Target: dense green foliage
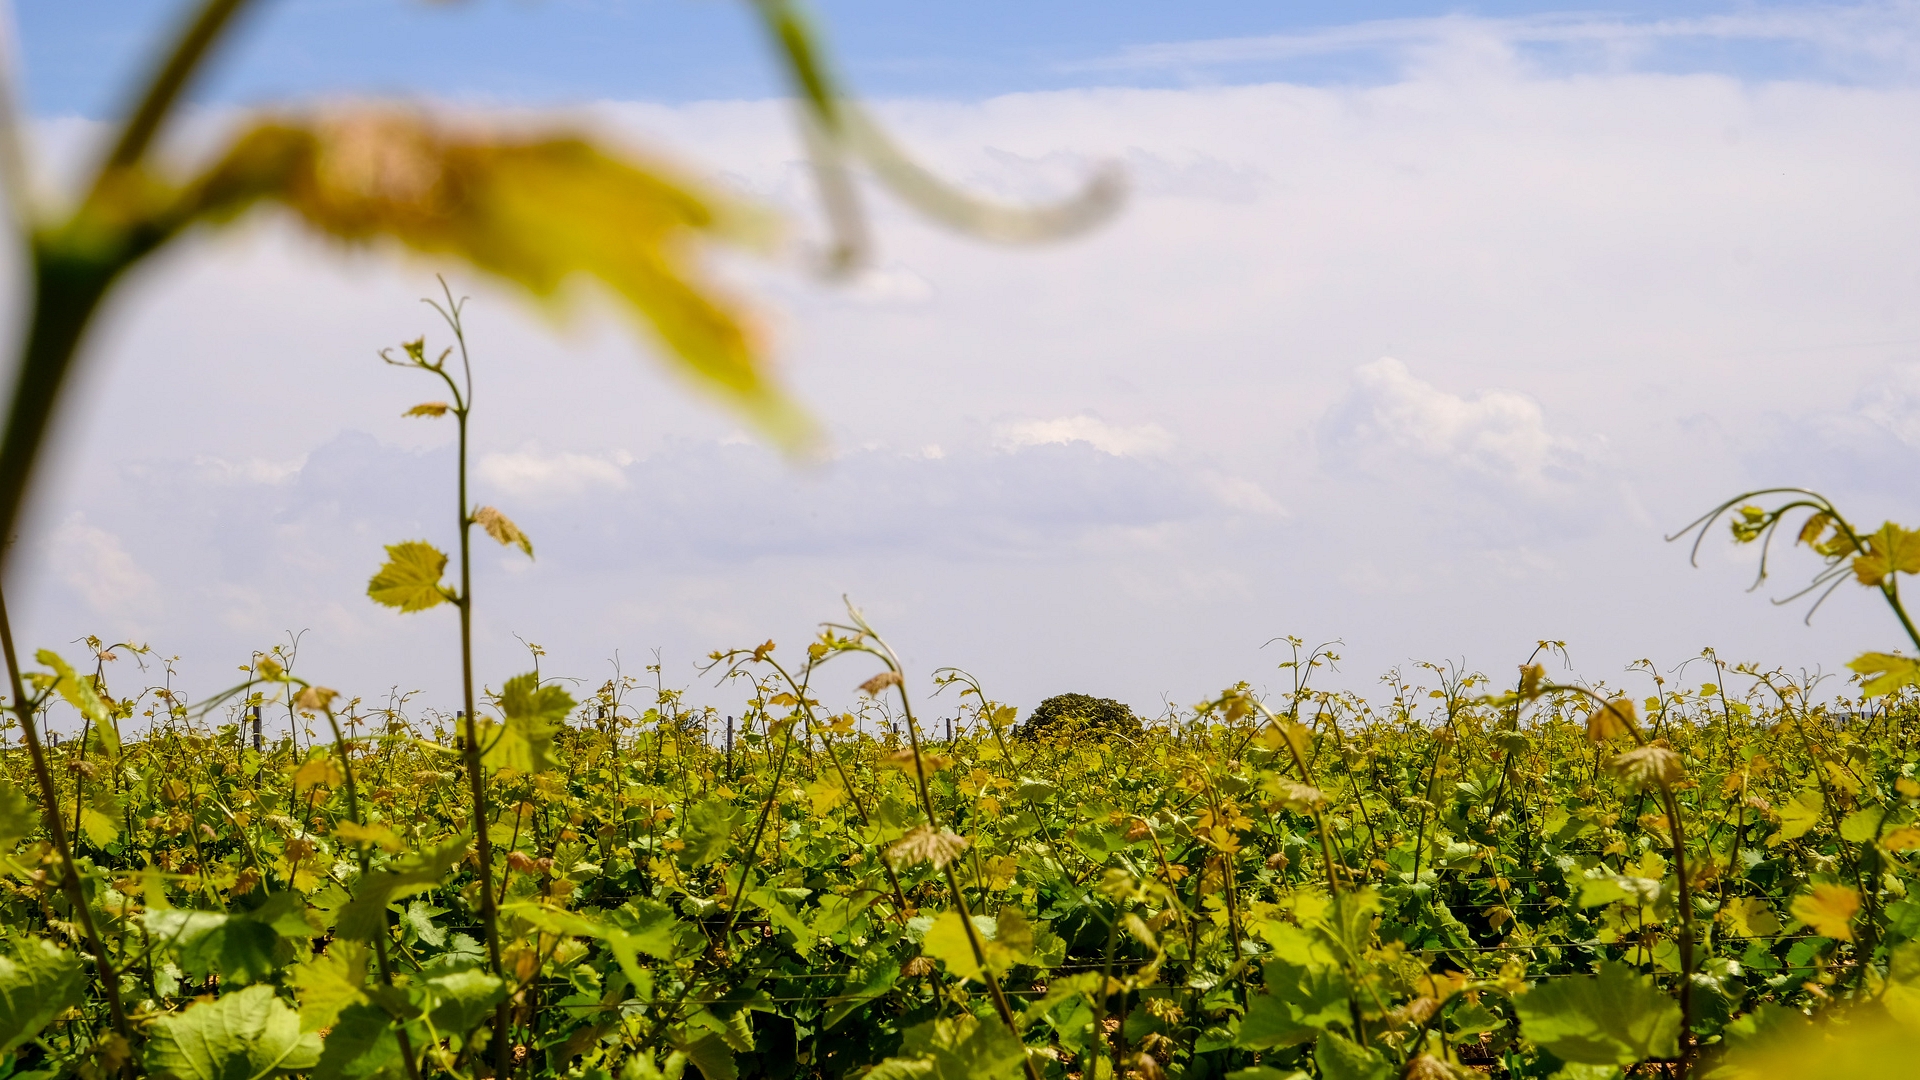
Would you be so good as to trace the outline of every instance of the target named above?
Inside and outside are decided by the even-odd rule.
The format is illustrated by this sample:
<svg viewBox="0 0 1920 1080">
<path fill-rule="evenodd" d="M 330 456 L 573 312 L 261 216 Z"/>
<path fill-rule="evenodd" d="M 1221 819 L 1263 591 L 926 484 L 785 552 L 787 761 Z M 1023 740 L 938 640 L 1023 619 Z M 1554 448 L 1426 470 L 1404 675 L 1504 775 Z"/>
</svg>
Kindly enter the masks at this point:
<svg viewBox="0 0 1920 1080">
<path fill-rule="evenodd" d="M 1035 1074 L 1205 1078 L 1438 1076 L 1471 1065 L 1514 1076 L 1600 1077 L 1647 1058 L 1732 1070 L 1725 1052 L 1840 1004 L 1920 1020 L 1920 900 L 1907 897 L 1920 838 L 1920 705 L 1901 698 L 1836 712 L 1775 673 L 1714 673 L 1704 685 L 1596 708 L 1590 692 L 1545 685 L 1533 667 L 1520 693 L 1488 695 L 1482 678 L 1431 668 L 1433 688 L 1394 675 L 1385 705 L 1304 686 L 1263 703 L 1242 686 L 1126 740 L 1005 740 L 1010 712 L 965 683 L 966 720 L 953 742 L 913 747 L 917 729 L 875 737 L 805 696 L 813 667 L 876 643 L 859 632 L 825 636 L 787 668 L 770 644 L 718 658 L 758 678 L 731 760 L 677 693 L 613 681 L 580 706 L 536 674 L 503 685 L 483 725 L 493 877 L 482 883 L 467 826 L 473 807 L 453 724 L 301 690 L 269 655 L 253 669 L 283 736 L 255 752 L 245 723 L 200 721 L 165 689 L 118 695 L 95 674 L 74 679 L 103 722 L 47 751 L 94 921 L 110 955 L 138 1046 L 114 1035 L 18 747 L 0 756 L 5 943 L 0 968 L 0 1072 L 98 1077 L 125 1060 L 178 1077 L 489 1075 L 492 1010 L 508 1004 L 514 1071 L 529 1076 L 651 1077 L 691 1067 L 706 1077 L 1016 1077 L 1027 1046 Z M 490 973 L 480 890 L 497 900 L 502 974 Z M 866 688 L 911 704 L 891 668 Z"/>
<path fill-rule="evenodd" d="M 1110 733 L 1133 737 L 1140 733 L 1143 726 L 1130 707 L 1113 699 L 1097 698 L 1082 693 L 1067 693 L 1046 698 L 1038 704 L 1014 733 L 1021 738 L 1056 737 L 1072 737 L 1076 735 Z"/>
</svg>

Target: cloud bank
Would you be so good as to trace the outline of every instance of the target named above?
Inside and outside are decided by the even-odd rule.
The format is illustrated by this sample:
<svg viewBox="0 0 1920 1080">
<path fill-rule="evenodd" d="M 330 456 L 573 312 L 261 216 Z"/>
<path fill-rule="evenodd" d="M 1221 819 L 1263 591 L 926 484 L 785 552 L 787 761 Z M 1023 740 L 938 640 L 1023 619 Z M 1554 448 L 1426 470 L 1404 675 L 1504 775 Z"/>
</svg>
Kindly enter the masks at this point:
<svg viewBox="0 0 1920 1080">
<path fill-rule="evenodd" d="M 808 279 L 809 178 L 778 102 L 596 105 L 590 123 L 715 168 L 725 184 L 791 212 L 798 233 L 791 258 L 722 268 L 761 304 L 786 377 L 832 433 L 833 455 L 809 466 L 785 462 L 659 370 L 613 318 L 556 328 L 509 295 L 470 279 L 477 380 L 475 499 L 502 507 L 533 535 L 538 560 L 487 546 L 477 568 L 482 669 L 496 683 L 524 662 L 516 634 L 547 647 L 546 669 L 598 683 L 616 650 L 630 672 L 660 647 L 669 682 L 692 682 L 695 656 L 772 636 L 794 648 L 849 595 L 900 645 L 915 673 L 958 663 L 1015 702 L 1078 689 L 1152 708 L 1273 672 L 1260 644 L 1280 633 L 1343 639 L 1351 681 L 1413 658 L 1453 658 L 1501 672 L 1543 638 L 1567 639 L 1584 671 L 1606 674 L 1643 655 L 1671 664 L 1710 644 L 1729 657 L 1829 669 L 1896 631 L 1865 596 L 1831 602 L 1812 628 L 1746 593 L 1743 554 L 1712 540 L 1699 571 L 1661 534 L 1737 490 L 1787 482 L 1826 489 L 1863 520 L 1920 519 L 1910 480 L 1920 446 L 1920 199 L 1920 93 L 1902 83 L 1675 74 L 1625 60 L 1564 70 L 1484 41 L 1574 39 L 1569 22 L 1445 22 L 1347 28 L 1358 39 L 1424 42 L 1417 60 L 1377 84 L 1094 88 L 961 102 L 885 101 L 879 111 L 928 163 L 982 193 L 1012 199 L 1064 192 L 1101 160 L 1128 163 L 1136 196 L 1118 223 L 1068 246 L 1005 252 L 943 234 L 876 198 L 877 267 L 848 288 Z M 377 349 L 436 329 L 420 297 L 439 268 L 381 252 L 342 253 L 266 218 L 247 230 L 194 242 L 132 281 L 103 326 L 29 536 L 17 608 L 29 643 L 136 634 L 181 660 L 182 680 L 204 693 L 255 650 L 303 628 L 303 671 L 353 694 L 417 687 L 444 704 L 456 674 L 448 620 L 379 611 L 361 594 L 386 542 L 452 539 L 450 427 L 398 417 L 423 389 L 377 362 Z M 1798 41 L 1857 34 L 1858 13 L 1797 13 Z M 1224 63 L 1229 47 L 1126 53 L 1112 65 Z"/>
</svg>

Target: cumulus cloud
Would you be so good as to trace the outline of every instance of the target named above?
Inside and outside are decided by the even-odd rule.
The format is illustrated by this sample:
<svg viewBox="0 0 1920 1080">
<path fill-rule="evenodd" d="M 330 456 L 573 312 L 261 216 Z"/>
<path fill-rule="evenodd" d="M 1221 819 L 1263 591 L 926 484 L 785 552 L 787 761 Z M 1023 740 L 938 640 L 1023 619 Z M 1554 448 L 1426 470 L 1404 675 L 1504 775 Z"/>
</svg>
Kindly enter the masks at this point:
<svg viewBox="0 0 1920 1080">
<path fill-rule="evenodd" d="M 116 534 L 86 522 L 83 515 L 75 513 L 63 520 L 50 537 L 51 569 L 54 575 L 80 598 L 95 615 L 121 622 L 149 617 L 158 610 L 159 593 L 156 581 L 142 570 Z"/>
<path fill-rule="evenodd" d="M 594 491 L 617 491 L 627 488 L 628 481 L 625 469 L 635 461 L 631 454 L 620 450 L 591 454 L 550 451 L 530 442 L 517 451 L 484 454 L 478 461 L 476 472 L 481 480 L 510 495 L 537 498 L 571 498 Z"/>
<path fill-rule="evenodd" d="M 1531 396 L 1508 390 L 1482 390 L 1463 397 L 1418 378 L 1398 359 L 1384 358 L 1355 369 L 1348 394 L 1330 410 L 1321 430 L 1324 450 L 1337 460 L 1394 469 L 1416 459 L 1489 479 L 1528 493 L 1545 494 L 1578 478 L 1588 466 L 1588 459 L 1575 441 L 1550 432 L 1544 410 Z"/>
<path fill-rule="evenodd" d="M 1005 450 L 1037 446 L 1082 443 L 1106 454 L 1118 457 L 1137 457 L 1164 454 L 1173 447 L 1173 436 L 1157 424 L 1130 426 L 1112 425 L 1088 414 L 1044 420 L 1024 420 L 1005 423 L 995 428 L 995 446 Z"/>
<path fill-rule="evenodd" d="M 1765 662 L 1831 663 L 1886 643 L 1880 612 L 1830 603 L 1816 631 L 1740 592 L 1748 574 L 1695 570 L 1658 536 L 1731 492 L 1857 475 L 1861 517 L 1920 521 L 1899 502 L 1920 459 L 1920 308 L 1910 302 L 1920 241 L 1920 89 L 1894 80 L 1756 80 L 1667 61 L 1552 67 L 1551 49 L 1429 27 L 1385 28 L 1424 60 L 1321 84 L 1098 87 L 970 101 L 876 102 L 917 158 L 977 193 L 1035 199 L 1073 190 L 1095 160 L 1131 162 L 1135 196 L 1117 222 L 1072 243 L 1012 252 L 964 242 L 873 199 L 877 270 L 846 293 L 781 263 L 716 266 L 761 306 L 779 376 L 834 435 L 837 457 L 808 470 L 729 430 L 739 423 L 664 374 L 620 320 L 585 318 L 565 337 L 515 297 L 467 277 L 478 383 L 475 478 L 540 544 L 511 578 L 482 561 L 476 634 L 486 671 L 519 670 L 517 631 L 545 645 L 554 671 L 597 678 L 608 652 L 666 647 L 669 679 L 714 646 L 802 638 L 848 594 L 869 606 L 917 667 L 963 663 L 1014 702 L 1076 688 L 1136 701 L 1191 700 L 1262 669 L 1257 644 L 1279 633 L 1345 638 L 1356 679 L 1411 657 L 1466 656 L 1490 667 L 1543 637 L 1570 639 L 1583 670 L 1603 674 L 1619 659 L 1690 656 L 1703 644 Z M 444 624 L 377 611 L 362 595 L 385 542 L 452 539 L 448 434 L 397 417 L 424 392 L 371 359 L 378 346 L 438 332 L 417 302 L 440 268 L 333 249 L 271 226 L 188 243 L 117 296 L 92 344 L 95 380 L 24 548 L 58 548 L 75 513 L 157 583 L 153 638 L 210 686 L 268 634 L 313 625 L 312 658 L 360 689 L 422 686 L 450 701 Z M 596 107 L 609 130 L 698 164 L 819 227 L 782 102 Z M 53 572 L 20 575 L 22 637 L 54 643 L 97 629 L 98 613 Z M 271 380 L 261 379 L 258 340 L 287 342 Z M 75 533 L 100 564 L 116 549 Z"/>
</svg>

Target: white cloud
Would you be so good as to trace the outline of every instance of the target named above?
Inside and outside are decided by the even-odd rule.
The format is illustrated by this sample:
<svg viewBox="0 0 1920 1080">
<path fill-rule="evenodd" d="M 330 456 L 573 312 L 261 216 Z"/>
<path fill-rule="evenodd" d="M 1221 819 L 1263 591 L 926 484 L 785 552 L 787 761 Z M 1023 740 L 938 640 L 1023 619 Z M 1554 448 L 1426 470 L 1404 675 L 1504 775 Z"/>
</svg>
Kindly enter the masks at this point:
<svg viewBox="0 0 1920 1080">
<path fill-rule="evenodd" d="M 628 482 L 625 470 L 635 459 L 624 451 L 593 454 L 547 451 L 530 442 L 519 450 L 508 453 L 490 453 L 482 456 L 475 470 L 480 479 L 510 495 L 550 499 L 575 497 L 594 490 L 617 491 L 626 488 Z"/>
<path fill-rule="evenodd" d="M 1845 505 L 1864 520 L 1920 520 L 1909 479 L 1920 460 L 1920 310 L 1910 299 L 1920 275 L 1920 88 L 1870 79 L 1752 81 L 1623 57 L 1555 75 L 1548 43 L 1516 47 L 1465 24 L 1460 36 L 1401 27 L 1403 64 L 1327 84 L 1119 88 L 876 104 L 914 155 L 970 190 L 1021 199 L 1070 192 L 1096 160 L 1132 162 L 1134 200 L 1112 225 L 1069 244 L 1009 252 L 948 235 L 874 198 L 877 275 L 837 292 L 783 263 L 715 266 L 760 306 L 778 376 L 833 435 L 837 458 L 797 471 L 655 363 L 651 342 L 615 317 L 582 319 L 566 337 L 515 296 L 466 274 L 478 394 L 479 485 L 540 543 L 541 560 L 476 565 L 481 667 L 519 671 L 517 631 L 548 646 L 554 672 L 598 679 L 607 654 L 665 648 L 668 685 L 692 683 L 685 660 L 730 644 L 804 640 L 846 592 L 878 613 L 918 670 L 962 663 L 1013 702 L 1076 688 L 1137 701 L 1191 700 L 1263 669 L 1256 645 L 1278 633 L 1344 639 L 1354 681 L 1409 658 L 1465 655 L 1492 671 L 1543 638 L 1569 638 L 1584 670 L 1602 677 L 1627 658 L 1689 656 L 1706 643 L 1741 659 L 1812 665 L 1887 646 L 1883 613 L 1836 595 L 1813 630 L 1741 591 L 1752 569 L 1705 558 L 1700 572 L 1658 537 L 1734 491 L 1863 475 Z M 417 301 L 440 268 L 303 240 L 286 223 L 186 244 L 116 295 L 90 344 L 88 387 L 41 497 L 39 553 L 75 513 L 139 558 L 125 594 L 154 578 L 153 637 L 203 689 L 279 629 L 312 626 L 313 661 L 353 692 L 426 686 L 435 705 L 453 700 L 444 622 L 392 617 L 362 597 L 382 544 L 413 537 L 449 544 L 447 428 L 398 418 L 431 391 L 373 360 L 377 347 L 440 332 Z M 820 233 L 782 103 L 605 106 L 594 115 L 645 146 L 718 169 Z M 21 573 L 22 637 L 56 643 L 99 628 L 62 573 Z M 258 341 L 286 342 L 262 380 Z M 1845 38 L 1862 16 L 1841 11 L 1826 25 Z M 1814 453 L 1830 420 L 1845 452 Z"/>
<path fill-rule="evenodd" d="M 1166 453 L 1175 444 L 1172 435 L 1157 424 L 1130 426 L 1111 425 L 1095 417 L 1083 414 L 1046 420 L 1024 420 L 1001 424 L 995 430 L 994 442 L 999 449 L 1012 450 L 1024 447 L 1084 443 L 1106 454 L 1119 457 L 1155 456 Z"/>
<path fill-rule="evenodd" d="M 1106 57 L 1064 65 L 1069 69 L 1104 71 L 1202 68 L 1293 60 L 1359 52 L 1487 54 L 1488 47 L 1511 52 L 1542 48 L 1560 50 L 1556 58 L 1565 63 L 1565 49 L 1584 50 L 1613 67 L 1622 67 L 1660 47 L 1753 44 L 1799 46 L 1854 65 L 1856 74 L 1862 61 L 1910 65 L 1920 58 L 1920 13 L 1909 3 L 1784 7 L 1703 16 L 1637 19 L 1578 13 L 1551 13 L 1502 18 L 1457 15 L 1373 20 L 1299 33 L 1169 42 L 1133 46 Z"/>
<path fill-rule="evenodd" d="M 196 455 L 192 463 L 201 470 L 203 475 L 214 483 L 227 484 L 255 484 L 276 485 L 296 477 L 306 462 L 306 454 L 284 460 L 272 460 L 256 457 L 234 462 L 210 455 Z"/>
<path fill-rule="evenodd" d="M 1249 479 L 1224 474 L 1204 469 L 1198 476 L 1198 480 L 1225 508 L 1264 517 L 1283 518 L 1289 516 L 1287 510 L 1258 483 Z"/>
<path fill-rule="evenodd" d="M 159 597 L 156 581 L 140 568 L 116 534 L 87 523 L 79 513 L 68 516 L 49 537 L 51 552 L 49 563 L 54 575 L 80 597 L 96 616 L 123 621 L 148 617 L 157 612 Z"/>
<path fill-rule="evenodd" d="M 1575 442 L 1550 432 L 1541 404 L 1525 394 L 1504 390 L 1481 390 L 1468 397 L 1451 393 L 1415 377 L 1399 359 L 1384 358 L 1355 369 L 1349 394 L 1330 411 L 1323 430 L 1324 446 L 1334 457 L 1394 467 L 1410 456 L 1486 477 L 1538 494 L 1574 478 L 1587 462 Z"/>
</svg>

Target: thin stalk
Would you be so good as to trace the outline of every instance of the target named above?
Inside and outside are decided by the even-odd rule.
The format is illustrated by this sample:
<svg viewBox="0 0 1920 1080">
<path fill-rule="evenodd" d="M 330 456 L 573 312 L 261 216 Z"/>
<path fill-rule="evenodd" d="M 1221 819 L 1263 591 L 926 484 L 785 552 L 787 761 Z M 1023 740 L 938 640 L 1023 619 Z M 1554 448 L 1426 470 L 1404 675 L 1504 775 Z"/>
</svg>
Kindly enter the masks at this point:
<svg viewBox="0 0 1920 1080">
<path fill-rule="evenodd" d="M 0 592 L 0 650 L 7 666 L 13 708 L 21 723 L 36 781 L 41 793 L 44 819 L 62 866 L 62 887 L 92 950 L 113 1025 L 117 1034 L 131 1044 L 133 1037 L 121 1000 L 118 975 L 101 938 L 86 899 L 85 892 L 58 807 L 57 791 L 32 716 L 32 703 L 26 694 L 3 597 Z"/>
<path fill-rule="evenodd" d="M 322 708 L 335 739 L 336 756 L 341 767 L 347 796 L 349 818 L 357 825 L 365 825 L 359 809 L 356 779 L 351 758 L 350 747 L 329 704 Z M 395 1024 L 395 1033 L 409 1080 L 419 1080 L 418 1065 L 404 1023 Z M 384 930 L 374 937 L 378 972 L 383 986 L 393 986 L 387 934 Z M 355 843 L 360 874 L 364 881 L 370 870 L 370 861 L 366 841 L 358 839 Z"/>
</svg>

